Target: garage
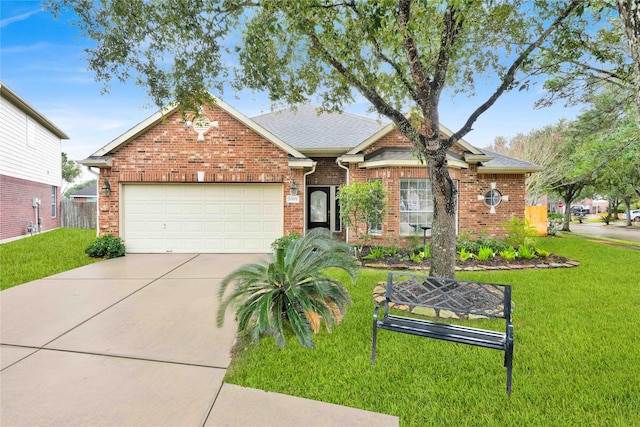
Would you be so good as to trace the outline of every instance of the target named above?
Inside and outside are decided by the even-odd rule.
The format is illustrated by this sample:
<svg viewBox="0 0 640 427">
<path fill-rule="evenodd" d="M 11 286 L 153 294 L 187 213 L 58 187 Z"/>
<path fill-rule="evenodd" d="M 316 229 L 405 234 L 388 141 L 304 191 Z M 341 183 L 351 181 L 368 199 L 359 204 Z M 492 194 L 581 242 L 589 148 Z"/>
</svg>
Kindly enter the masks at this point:
<svg viewBox="0 0 640 427">
<path fill-rule="evenodd" d="M 270 252 L 270 243 L 283 235 L 283 184 L 194 184 L 122 184 L 121 189 L 121 233 L 129 253 L 259 253 Z"/>
</svg>

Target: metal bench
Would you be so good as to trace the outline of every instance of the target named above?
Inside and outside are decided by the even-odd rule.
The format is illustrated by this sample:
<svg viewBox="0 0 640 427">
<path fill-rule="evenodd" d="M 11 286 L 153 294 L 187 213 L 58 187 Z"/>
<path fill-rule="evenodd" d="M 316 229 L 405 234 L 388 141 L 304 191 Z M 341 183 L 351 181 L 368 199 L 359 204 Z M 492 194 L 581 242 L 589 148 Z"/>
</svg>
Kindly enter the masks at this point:
<svg viewBox="0 0 640 427">
<path fill-rule="evenodd" d="M 507 372 L 506 392 L 511 395 L 512 381 L 512 367 L 514 336 L 511 314 L 511 286 L 433 277 L 422 275 L 390 272 L 387 279 L 385 299 L 376 306 L 373 316 L 373 331 L 371 365 L 375 364 L 377 340 L 377 330 L 382 329 L 425 337 L 505 351 L 504 362 Z M 506 322 L 506 332 L 500 332 L 421 319 L 390 314 L 388 309 L 395 306 L 414 312 L 424 312 L 429 309 L 434 316 L 465 319 L 484 318 L 504 318 Z M 379 318 L 379 308 L 383 308 L 382 318 Z"/>
</svg>

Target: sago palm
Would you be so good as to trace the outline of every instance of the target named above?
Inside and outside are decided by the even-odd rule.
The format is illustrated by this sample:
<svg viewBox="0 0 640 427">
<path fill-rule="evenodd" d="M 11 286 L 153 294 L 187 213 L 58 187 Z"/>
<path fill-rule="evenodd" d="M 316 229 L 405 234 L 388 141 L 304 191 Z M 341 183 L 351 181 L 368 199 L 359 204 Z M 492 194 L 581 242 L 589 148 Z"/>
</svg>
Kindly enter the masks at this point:
<svg viewBox="0 0 640 427">
<path fill-rule="evenodd" d="M 280 348 L 285 345 L 285 328 L 288 324 L 302 346 L 314 348 L 312 333 L 317 333 L 323 324 L 330 332 L 333 325 L 340 322 L 346 311 L 346 306 L 351 304 L 350 296 L 341 282 L 326 275 L 326 269 L 332 267 L 341 269 L 347 272 L 353 282 L 357 275 L 357 265 L 348 245 L 334 239 L 322 229 L 315 229 L 274 252 L 269 261 L 242 266 L 223 279 L 218 297 L 221 301 L 217 316 L 217 326 L 223 325 L 225 312 L 230 305 L 237 306 L 236 316 L 239 334 L 247 334 L 255 344 L 261 335 L 272 335 Z M 225 296 L 229 284 L 233 284 L 233 289 Z"/>
</svg>

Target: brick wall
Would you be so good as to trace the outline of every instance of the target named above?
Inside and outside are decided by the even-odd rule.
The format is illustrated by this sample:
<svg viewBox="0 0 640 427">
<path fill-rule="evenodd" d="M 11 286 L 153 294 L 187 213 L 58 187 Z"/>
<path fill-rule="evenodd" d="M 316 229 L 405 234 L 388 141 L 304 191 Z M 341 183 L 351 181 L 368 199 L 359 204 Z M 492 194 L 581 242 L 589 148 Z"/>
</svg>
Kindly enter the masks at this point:
<svg viewBox="0 0 640 427">
<path fill-rule="evenodd" d="M 60 227 L 60 190 L 58 186 L 56 197 L 57 202 L 56 217 L 52 217 L 52 200 L 51 185 L 0 175 L 0 210 L 0 240 L 27 235 L 27 227 L 30 221 L 36 223 L 36 210 L 33 206 L 33 198 L 39 198 L 41 202 L 38 215 L 43 221 L 41 230 L 48 230 Z"/>
<path fill-rule="evenodd" d="M 459 188 L 458 201 L 458 232 L 473 232 L 477 237 L 480 233 L 495 237 L 504 237 L 505 233 L 501 224 L 508 221 L 513 214 L 523 219 L 525 210 L 524 187 L 524 175 L 496 174 L 478 174 L 476 166 L 472 165 L 470 169 L 449 169 L 452 178 L 458 181 Z M 381 179 L 388 193 L 388 202 L 387 217 L 382 227 L 382 235 L 374 237 L 373 242 L 377 243 L 386 244 L 397 239 L 400 244 L 407 244 L 410 238 L 400 236 L 399 226 L 400 222 L 399 202 L 400 190 L 400 180 L 410 178 L 428 178 L 428 172 L 426 167 L 415 167 L 409 168 L 391 167 L 371 169 L 358 169 L 356 165 L 351 165 L 350 172 L 351 182 L 359 181 L 363 182 L 373 179 Z M 495 188 L 504 196 L 508 196 L 509 200 L 501 202 L 495 209 L 495 214 L 490 213 L 490 207 L 485 204 L 484 200 L 478 200 L 478 196 L 483 195 L 492 188 L 490 183 L 495 183 Z M 350 229 L 349 242 L 355 242 L 355 236 Z"/>
<path fill-rule="evenodd" d="M 285 202 L 293 179 L 301 189 L 302 171 L 288 168 L 288 154 L 219 108 L 205 110 L 204 114 L 213 122 L 218 121 L 218 128 L 212 128 L 204 134 L 204 141 L 197 141 L 198 134 L 192 129 L 185 127 L 183 118 L 180 113 L 175 113 L 137 137 L 112 155 L 113 168 L 101 170 L 99 189 L 107 179 L 111 187 L 110 197 L 100 196 L 100 234 L 111 233 L 119 236 L 119 183 L 144 182 L 154 182 L 179 183 L 198 182 L 197 171 L 204 171 L 204 183 L 284 183 L 283 201 L 284 209 L 284 233 L 296 230 L 302 233 L 304 196 L 300 191 L 300 203 L 290 204 Z"/>
</svg>

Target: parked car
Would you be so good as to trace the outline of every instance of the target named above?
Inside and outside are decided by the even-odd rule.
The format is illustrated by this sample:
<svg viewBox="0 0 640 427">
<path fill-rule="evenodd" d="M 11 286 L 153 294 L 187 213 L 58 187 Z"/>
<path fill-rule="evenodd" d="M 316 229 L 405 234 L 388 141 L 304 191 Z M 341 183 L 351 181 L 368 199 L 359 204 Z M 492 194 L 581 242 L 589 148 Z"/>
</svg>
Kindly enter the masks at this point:
<svg viewBox="0 0 640 427">
<path fill-rule="evenodd" d="M 590 213 L 589 209 L 584 206 L 580 205 L 572 205 L 570 210 L 572 215 L 585 215 Z"/>
<path fill-rule="evenodd" d="M 640 221 L 640 209 L 635 209 L 630 211 L 630 217 L 632 221 Z M 626 213 L 622 215 L 623 220 L 624 219 L 626 219 Z"/>
</svg>

